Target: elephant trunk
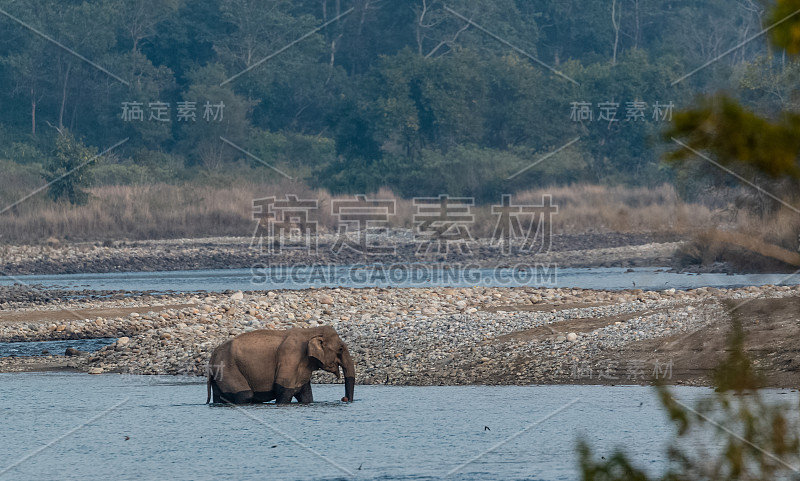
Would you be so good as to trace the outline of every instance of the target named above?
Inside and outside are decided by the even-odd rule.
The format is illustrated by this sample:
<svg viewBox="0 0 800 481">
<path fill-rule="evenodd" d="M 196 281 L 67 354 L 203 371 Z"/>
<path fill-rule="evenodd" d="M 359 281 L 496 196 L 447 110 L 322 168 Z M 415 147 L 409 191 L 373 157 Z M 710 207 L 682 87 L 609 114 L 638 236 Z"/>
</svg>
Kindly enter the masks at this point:
<svg viewBox="0 0 800 481">
<path fill-rule="evenodd" d="M 342 355 L 342 365 L 341 365 L 345 380 L 345 397 L 347 401 L 353 401 L 355 378 L 355 371 L 354 364 L 347 347 L 344 347 Z"/>
</svg>

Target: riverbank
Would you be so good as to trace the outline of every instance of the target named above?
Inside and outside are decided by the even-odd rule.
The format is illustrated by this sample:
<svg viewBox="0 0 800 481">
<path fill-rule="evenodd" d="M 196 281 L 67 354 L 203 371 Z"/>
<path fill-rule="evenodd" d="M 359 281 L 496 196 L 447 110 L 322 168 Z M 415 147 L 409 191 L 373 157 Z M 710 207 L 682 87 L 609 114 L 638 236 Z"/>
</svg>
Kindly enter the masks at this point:
<svg viewBox="0 0 800 481">
<path fill-rule="evenodd" d="M 70 357 L 0 358 L 0 373 L 63 368 L 99 373 L 203 375 L 210 350 L 229 337 L 254 329 L 279 329 L 331 324 L 350 347 L 357 364 L 358 384 L 427 385 L 503 384 L 639 384 L 658 379 L 676 384 L 709 385 L 710 370 L 724 351 L 731 310 L 744 319 L 746 330 L 753 334 L 752 352 L 756 367 L 763 369 L 772 386 L 800 387 L 800 374 L 796 361 L 800 335 L 796 314 L 800 305 L 800 286 L 764 286 L 733 289 L 702 288 L 685 291 L 670 289 L 661 291 L 504 288 L 313 289 L 206 295 L 132 296 L 121 299 L 59 299 L 0 313 L 0 341 L 28 341 L 114 337 L 119 341 L 97 352 Z M 334 376 L 319 372 L 316 381 L 334 382 Z"/>
<path fill-rule="evenodd" d="M 276 253 L 268 253 L 252 243 L 252 238 L 238 237 L 97 243 L 54 243 L 41 245 L 0 246 L 0 272 L 6 275 L 96 273 L 250 268 L 256 265 L 352 265 L 378 262 L 404 264 L 419 262 L 437 262 L 464 263 L 484 267 L 511 265 L 529 266 L 557 264 L 562 267 L 645 267 L 670 265 L 672 256 L 680 244 L 679 237 L 656 234 L 624 234 L 616 233 L 596 234 L 552 235 L 552 247 L 538 254 L 515 250 L 509 256 L 488 239 L 479 239 L 470 243 L 468 252 L 453 247 L 441 255 L 418 255 L 419 243 L 414 242 L 412 230 L 396 229 L 371 236 L 370 245 L 394 246 L 397 250 L 393 255 L 367 256 L 348 248 L 338 250 L 334 248 L 339 236 L 321 233 L 316 240 L 316 254 L 304 249 L 285 249 Z"/>
</svg>

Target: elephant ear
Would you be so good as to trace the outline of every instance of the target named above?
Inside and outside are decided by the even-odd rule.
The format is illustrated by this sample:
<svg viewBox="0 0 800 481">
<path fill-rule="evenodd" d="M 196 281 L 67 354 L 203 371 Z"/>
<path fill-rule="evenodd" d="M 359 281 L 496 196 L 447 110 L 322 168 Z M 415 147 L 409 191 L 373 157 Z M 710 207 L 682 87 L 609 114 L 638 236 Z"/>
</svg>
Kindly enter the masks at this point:
<svg viewBox="0 0 800 481">
<path fill-rule="evenodd" d="M 318 336 L 309 340 L 308 345 L 308 355 L 316 359 L 321 363 L 325 364 L 325 359 L 323 345 L 323 336 Z"/>
</svg>

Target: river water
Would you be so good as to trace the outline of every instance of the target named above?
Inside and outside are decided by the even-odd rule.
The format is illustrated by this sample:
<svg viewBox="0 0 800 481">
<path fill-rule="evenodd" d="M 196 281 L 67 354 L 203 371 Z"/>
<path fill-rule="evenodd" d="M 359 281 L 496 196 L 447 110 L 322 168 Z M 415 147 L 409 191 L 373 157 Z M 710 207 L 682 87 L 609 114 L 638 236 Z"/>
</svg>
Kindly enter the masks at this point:
<svg viewBox="0 0 800 481">
<path fill-rule="evenodd" d="M 29 356 L 63 355 L 66 349 L 70 347 L 81 351 L 92 352 L 96 351 L 115 342 L 116 338 L 96 338 L 94 339 L 66 340 L 49 341 L 27 342 L 0 342 L 0 357 L 18 356 L 16 357 Z"/>
<path fill-rule="evenodd" d="M 436 479 L 451 474 L 448 479 L 474 480 L 493 479 L 577 480 L 576 440 L 582 435 L 595 449 L 598 456 L 607 455 L 616 447 L 623 447 L 643 469 L 655 474 L 665 467 L 664 448 L 674 433 L 651 388 L 635 386 L 489 386 L 428 387 L 356 386 L 356 402 L 347 404 L 338 401 L 344 391 L 341 385 L 314 385 L 315 402 L 310 405 L 277 406 L 273 404 L 238 407 L 205 405 L 206 386 L 199 378 L 53 373 L 0 374 L 0 384 L 14 388 L 0 390 L 3 447 L 0 451 L 0 479 L 174 479 L 178 480 L 233 479 Z M 673 392 L 689 406 L 712 393 L 706 388 L 675 387 Z M 777 390 L 766 393 L 779 400 L 796 402 L 797 393 Z"/>
<path fill-rule="evenodd" d="M 51 373 L 0 374 L 0 467 L 0 479 L 134 479 L 315 479 L 450 479 L 473 480 L 495 479 L 578 480 L 577 439 L 582 436 L 601 454 L 608 456 L 617 446 L 625 449 L 641 468 L 654 475 L 666 468 L 665 448 L 674 433 L 651 387 L 632 386 L 474 386 L 428 387 L 356 386 L 356 403 L 340 403 L 343 386 L 315 385 L 312 405 L 227 407 L 205 405 L 206 387 L 199 378 Z M 250 290 L 345 286 L 520 285 L 509 270 L 506 284 L 497 272 L 484 271 L 478 284 L 473 277 L 460 280 L 411 279 L 404 285 L 374 279 L 366 281 L 316 277 L 310 270 L 305 277 L 279 279 L 270 275 L 255 284 L 251 270 L 198 271 L 39 276 L 0 279 L 0 284 L 25 283 L 79 290 L 221 291 L 231 289 Z M 659 289 L 797 283 L 797 276 L 767 275 L 674 274 L 652 269 L 609 269 L 559 269 L 556 286 L 613 289 Z M 689 405 L 712 393 L 708 388 L 675 387 L 674 392 Z M 797 404 L 797 392 L 769 391 L 768 395 Z M 698 447 L 709 447 L 709 440 L 695 441 Z"/>
<path fill-rule="evenodd" d="M 231 269 L 184 271 L 57 275 L 40 275 L 0 277 L 0 285 L 11 285 L 17 282 L 47 288 L 60 288 L 74 290 L 115 290 L 177 292 L 243 290 L 302 289 L 312 287 L 429 287 L 440 286 L 467 287 L 479 285 L 501 287 L 527 286 L 540 287 L 558 287 L 617 290 L 635 288 L 650 290 L 673 288 L 688 289 L 699 287 L 734 287 L 770 284 L 800 284 L 800 275 L 778 274 L 681 274 L 655 268 L 571 268 L 493 269 L 450 266 L 439 264 L 403 265 L 286 267 L 247 269 Z"/>
</svg>

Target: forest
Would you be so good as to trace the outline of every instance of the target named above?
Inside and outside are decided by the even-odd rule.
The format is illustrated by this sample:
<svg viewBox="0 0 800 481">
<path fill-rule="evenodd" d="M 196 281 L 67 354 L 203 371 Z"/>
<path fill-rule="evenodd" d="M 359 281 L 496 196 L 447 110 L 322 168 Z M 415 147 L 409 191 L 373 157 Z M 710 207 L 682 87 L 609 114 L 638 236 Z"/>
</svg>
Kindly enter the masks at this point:
<svg viewBox="0 0 800 481">
<path fill-rule="evenodd" d="M 527 0 L 391 0 L 92 0 L 1 0 L 0 18 L 0 163 L 12 180 L 3 189 L 12 198 L 17 186 L 55 178 L 69 168 L 65 148 L 83 159 L 104 152 L 79 181 L 99 185 L 183 184 L 193 182 L 227 185 L 242 179 L 271 181 L 286 177 L 335 194 L 373 192 L 384 186 L 403 197 L 444 193 L 487 201 L 523 189 L 577 183 L 648 186 L 676 181 L 687 196 L 702 186 L 689 169 L 678 172 L 662 161 L 665 152 L 675 147 L 663 135 L 675 112 L 693 105 L 697 96 L 725 90 L 755 112 L 768 116 L 796 108 L 797 62 L 771 49 L 763 38 L 750 38 L 766 27 L 768 10 L 760 1 L 711 1 L 609 0 L 600 2 Z M 535 161 L 561 148 L 550 162 Z"/>
</svg>

